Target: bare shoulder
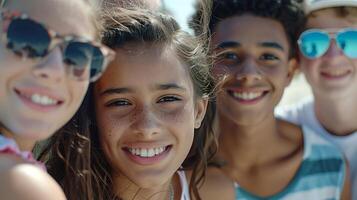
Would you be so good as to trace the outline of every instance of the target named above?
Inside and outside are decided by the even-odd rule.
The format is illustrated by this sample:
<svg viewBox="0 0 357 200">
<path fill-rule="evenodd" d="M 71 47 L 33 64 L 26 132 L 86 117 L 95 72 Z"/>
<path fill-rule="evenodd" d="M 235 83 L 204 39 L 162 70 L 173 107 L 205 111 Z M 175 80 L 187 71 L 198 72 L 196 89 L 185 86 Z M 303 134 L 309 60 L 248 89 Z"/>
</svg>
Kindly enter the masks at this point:
<svg viewBox="0 0 357 200">
<path fill-rule="evenodd" d="M 279 119 L 277 122 L 278 122 L 278 128 L 281 133 L 282 133 L 286 140 L 290 142 L 295 144 L 299 144 L 301 143 L 303 139 L 303 135 L 302 128 L 299 126 L 289 122 L 282 120 Z"/>
<path fill-rule="evenodd" d="M 8 200 L 28 200 L 32 199 L 41 200 L 46 200 L 50 199 L 57 200 L 66 200 L 65 196 L 59 185 L 45 172 L 39 168 L 33 165 L 25 163 L 21 163 L 20 161 L 10 158 L 12 157 L 0 156 L 0 189 L 1 199 Z"/>
<path fill-rule="evenodd" d="M 205 179 L 203 184 L 199 189 L 200 195 L 202 199 L 207 200 L 215 200 L 219 199 L 230 200 L 234 200 L 235 198 L 235 190 L 234 186 L 233 181 L 228 178 L 219 168 L 215 167 L 209 167 L 206 172 L 206 174 Z M 189 178 L 191 173 L 187 173 Z"/>
</svg>

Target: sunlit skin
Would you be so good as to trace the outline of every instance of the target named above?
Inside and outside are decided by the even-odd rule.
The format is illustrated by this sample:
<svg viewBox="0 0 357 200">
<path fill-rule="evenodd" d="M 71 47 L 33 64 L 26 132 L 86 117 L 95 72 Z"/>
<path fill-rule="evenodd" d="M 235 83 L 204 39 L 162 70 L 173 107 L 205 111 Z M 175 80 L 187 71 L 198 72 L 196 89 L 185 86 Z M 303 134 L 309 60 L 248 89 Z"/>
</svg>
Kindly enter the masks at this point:
<svg viewBox="0 0 357 200">
<path fill-rule="evenodd" d="M 112 177 L 114 182 L 113 189 L 122 199 L 133 199 L 137 192 L 135 199 L 167 199 L 169 195 L 169 185 L 173 184 L 175 191 L 175 196 L 177 200 L 181 193 L 178 178 L 174 175 L 186 157 L 192 144 L 194 135 L 194 128 L 198 128 L 206 110 L 206 100 L 194 97 L 193 84 L 186 66 L 178 58 L 173 50 L 165 46 L 149 44 L 144 45 L 135 43 L 116 50 L 117 55 L 115 60 L 110 65 L 105 73 L 95 86 L 95 100 L 97 120 L 101 144 L 105 155 L 110 164 L 113 171 Z M 144 159 L 133 155 L 129 152 L 128 148 L 157 148 L 160 147 L 169 147 L 160 156 L 150 159 Z"/>
<path fill-rule="evenodd" d="M 278 31 L 266 30 L 256 26 L 248 29 L 255 34 L 246 34 L 247 27 L 251 22 L 253 17 L 245 15 L 241 17 L 230 18 L 221 22 L 217 29 L 220 29 L 214 35 L 212 45 L 215 50 L 217 57 L 214 68 L 214 73 L 217 78 L 224 77 L 224 82 L 220 83 L 221 87 L 217 95 L 217 104 L 226 106 L 218 106 L 218 111 L 221 115 L 234 120 L 238 124 L 244 126 L 252 125 L 260 123 L 268 118 L 273 121 L 273 110 L 275 106 L 279 101 L 282 95 L 284 88 L 289 84 L 295 61 L 288 59 L 289 49 L 289 44 L 281 25 L 275 21 L 263 19 L 261 23 L 263 26 L 265 20 L 278 27 Z M 255 101 L 240 101 L 233 97 L 234 92 L 238 93 L 249 92 L 263 93 L 261 98 Z M 237 24 L 235 27 L 230 24 Z"/>
<path fill-rule="evenodd" d="M 217 115 L 219 139 L 219 152 L 216 160 L 224 160 L 226 164 L 221 168 L 221 172 L 213 168 L 208 171 L 207 187 L 203 189 L 203 199 L 213 199 L 218 197 L 211 193 L 214 188 L 218 188 L 219 195 L 225 194 L 227 199 L 235 199 L 233 181 L 237 181 L 242 188 L 256 195 L 264 197 L 276 194 L 284 189 L 294 176 L 301 162 L 303 150 L 302 143 L 302 134 L 300 128 L 291 124 L 274 119 L 273 110 L 283 94 L 284 89 L 290 82 L 297 62 L 289 57 L 289 43 L 282 25 L 274 20 L 245 14 L 245 15 L 228 18 L 223 20 L 215 27 L 211 46 L 218 57 L 214 66 L 214 73 L 216 78 L 224 78 L 217 96 Z M 246 95 L 241 93 L 256 93 Z M 215 184 L 216 179 L 221 183 Z M 224 188 L 218 186 L 224 184 Z M 228 179 L 223 176 L 222 171 Z"/>
<path fill-rule="evenodd" d="M 324 127 L 332 133 L 338 135 L 347 135 L 357 130 L 357 126 L 354 119 L 357 117 L 357 112 L 351 112 L 351 108 L 355 108 L 357 105 L 356 101 L 357 97 L 357 92 L 356 88 L 357 82 L 357 59 L 353 59 L 346 57 L 333 40 L 327 52 L 322 57 L 315 59 L 309 59 L 300 54 L 299 57 L 300 63 L 300 67 L 312 89 L 315 101 L 315 109 L 317 117 Z M 357 19 L 352 16 L 348 16 L 344 18 L 337 17 L 334 11 L 330 9 L 325 10 L 315 11 L 312 16 L 309 17 L 307 23 L 307 29 L 312 28 L 327 30 L 338 30 L 350 27 L 357 27 Z M 326 74 L 331 74 L 336 71 L 342 75 L 338 77 L 334 77 L 326 76 Z"/>
<path fill-rule="evenodd" d="M 219 135 L 219 150 L 216 160 L 224 165 L 220 168 L 212 168 L 208 170 L 206 183 L 202 190 L 203 199 L 214 200 L 224 195 L 224 199 L 235 199 L 235 189 L 232 182 L 237 182 L 243 189 L 255 195 L 263 198 L 277 194 L 283 191 L 295 176 L 301 164 L 303 155 L 303 136 L 300 127 L 274 118 L 274 108 L 279 101 L 285 88 L 290 82 L 297 64 L 294 58 L 289 58 L 289 43 L 283 27 L 279 22 L 272 19 L 245 14 L 245 15 L 228 18 L 221 21 L 214 29 L 211 47 L 218 56 L 214 66 L 215 78 L 224 80 L 220 84 L 220 90 L 217 95 L 217 131 Z M 349 188 L 347 180 L 344 187 Z M 245 92 L 254 94 L 241 94 Z"/>
<path fill-rule="evenodd" d="M 15 140 L 21 150 L 31 151 L 35 142 L 49 137 L 69 120 L 78 108 L 88 87 L 89 81 L 79 82 L 69 77 L 64 66 L 62 54 L 58 46 L 45 57 L 37 61 L 19 58 L 6 48 L 3 39 L 0 43 L 0 114 L 0 131 L 2 135 Z M 90 40 L 94 40 L 97 34 L 93 23 L 90 19 L 90 8 L 82 1 L 58 0 L 34 0 L 28 1 L 12 0 L 7 2 L 6 9 L 26 14 L 31 18 L 41 23 L 62 35 L 75 35 Z M 59 185 L 50 176 L 37 166 L 27 163 L 19 157 L 8 154 L 1 154 L 0 159 L 0 192 L 3 199 L 22 200 L 32 199 L 43 200 L 64 200 L 65 196 Z M 55 99 L 58 103 L 52 107 L 36 104 L 25 99 L 23 94 L 32 95 L 36 94 L 45 95 Z M 7 22 L 0 20 L 0 27 L 7 29 Z M 0 30 L 0 38 L 4 37 L 3 30 Z"/>
<path fill-rule="evenodd" d="M 47 138 L 67 122 L 78 108 L 83 98 L 89 83 L 88 81 L 78 81 L 70 78 L 63 63 L 62 54 L 58 46 L 53 50 L 44 58 L 37 61 L 29 59 L 22 59 L 16 56 L 4 46 L 4 42 L 0 42 L 0 111 L 1 133 L 7 137 L 13 138 L 19 145 L 22 150 L 31 150 L 36 141 Z M 13 0 L 8 2 L 6 8 L 10 10 L 27 14 L 33 19 L 41 23 L 62 35 L 73 35 L 88 39 L 93 41 L 96 35 L 94 26 L 89 17 L 89 8 L 84 6 L 82 1 L 64 1 L 53 0 L 47 1 L 39 0 L 27 1 Z M 51 108 L 35 105 L 24 100 L 19 93 L 25 93 L 29 95 L 36 93 L 49 96 L 60 102 Z M 0 21 L 0 27 L 7 28 L 3 21 Z M 1 29 L 0 38 L 4 37 Z M 66 11 L 66 17 L 63 16 L 63 11 Z"/>
</svg>

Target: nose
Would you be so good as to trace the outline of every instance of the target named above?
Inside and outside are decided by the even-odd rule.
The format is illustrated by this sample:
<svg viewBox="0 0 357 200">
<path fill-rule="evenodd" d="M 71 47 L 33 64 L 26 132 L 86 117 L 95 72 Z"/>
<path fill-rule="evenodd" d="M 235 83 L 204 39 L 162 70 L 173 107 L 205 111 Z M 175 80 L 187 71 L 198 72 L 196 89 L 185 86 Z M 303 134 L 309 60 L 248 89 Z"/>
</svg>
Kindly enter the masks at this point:
<svg viewBox="0 0 357 200">
<path fill-rule="evenodd" d="M 64 79 L 64 78 L 66 74 L 66 70 L 63 62 L 63 58 L 61 50 L 58 46 L 52 50 L 33 68 L 33 73 L 36 77 L 40 79 L 58 83 L 59 82 Z"/>
<path fill-rule="evenodd" d="M 329 58 L 331 58 L 343 55 L 343 53 L 342 49 L 339 48 L 335 40 L 332 40 L 330 45 L 327 51 L 324 56 L 324 57 Z"/>
<path fill-rule="evenodd" d="M 260 80 L 261 79 L 261 75 L 258 64 L 256 62 L 254 58 L 248 58 L 244 60 L 239 69 L 236 73 L 236 79 L 240 81 L 247 81 L 247 82 L 251 81 Z"/>
<path fill-rule="evenodd" d="M 145 108 L 139 108 L 135 113 L 133 117 L 133 121 L 132 128 L 135 134 L 139 135 L 142 137 L 150 138 L 154 135 L 158 134 L 160 131 L 160 125 L 157 118 L 156 114 L 149 108 L 147 107 L 143 107 Z"/>
</svg>

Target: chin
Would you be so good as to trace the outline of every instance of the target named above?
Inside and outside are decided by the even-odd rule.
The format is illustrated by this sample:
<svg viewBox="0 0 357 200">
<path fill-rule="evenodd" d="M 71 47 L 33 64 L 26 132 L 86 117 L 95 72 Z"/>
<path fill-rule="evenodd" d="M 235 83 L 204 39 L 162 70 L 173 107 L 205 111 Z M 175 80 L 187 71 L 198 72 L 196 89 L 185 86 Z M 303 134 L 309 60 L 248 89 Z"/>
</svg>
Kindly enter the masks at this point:
<svg viewBox="0 0 357 200">
<path fill-rule="evenodd" d="M 49 138 L 50 136 L 54 134 L 56 130 L 47 128 L 32 128 L 35 126 L 29 127 L 18 127 L 10 130 L 13 132 L 13 133 L 22 139 L 27 140 L 35 141 L 35 142 Z"/>
<path fill-rule="evenodd" d="M 158 187 L 164 184 L 168 181 L 169 181 L 171 177 L 167 179 L 163 179 L 165 180 L 158 178 L 160 177 L 154 177 L 152 178 L 146 178 L 140 179 L 136 182 L 136 186 L 137 185 L 141 188 L 147 189 L 154 188 Z"/>
</svg>

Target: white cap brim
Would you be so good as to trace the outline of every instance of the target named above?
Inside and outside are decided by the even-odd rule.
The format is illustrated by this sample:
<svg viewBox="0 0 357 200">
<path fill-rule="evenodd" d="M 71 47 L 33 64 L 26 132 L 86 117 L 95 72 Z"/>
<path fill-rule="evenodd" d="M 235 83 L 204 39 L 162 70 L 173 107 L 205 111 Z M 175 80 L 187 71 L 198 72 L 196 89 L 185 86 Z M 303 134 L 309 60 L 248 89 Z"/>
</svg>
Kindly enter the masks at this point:
<svg viewBox="0 0 357 200">
<path fill-rule="evenodd" d="M 314 11 L 326 8 L 337 7 L 346 6 L 357 7 L 357 0 L 304 0 L 304 11 L 306 15 Z"/>
</svg>

